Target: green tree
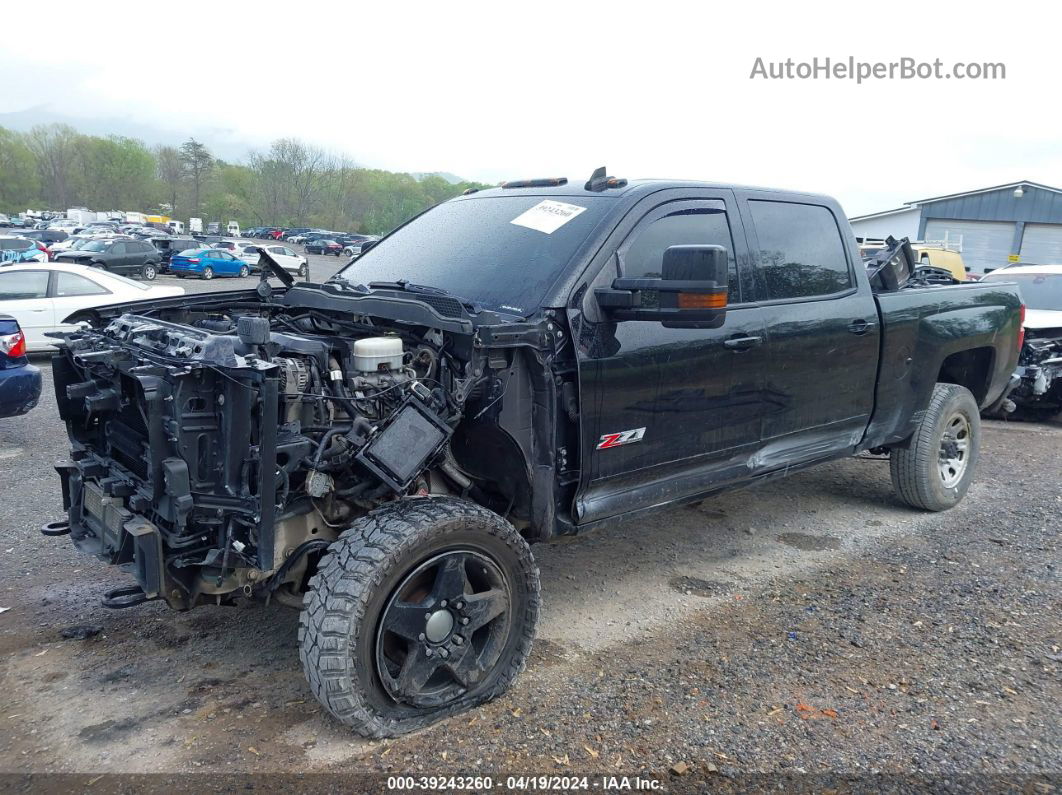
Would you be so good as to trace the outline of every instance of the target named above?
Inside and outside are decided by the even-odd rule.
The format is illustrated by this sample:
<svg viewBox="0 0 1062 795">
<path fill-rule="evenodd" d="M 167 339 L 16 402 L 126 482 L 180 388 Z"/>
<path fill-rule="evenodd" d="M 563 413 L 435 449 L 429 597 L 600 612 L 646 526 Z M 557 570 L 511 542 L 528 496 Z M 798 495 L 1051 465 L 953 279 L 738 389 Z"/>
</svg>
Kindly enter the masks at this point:
<svg viewBox="0 0 1062 795">
<path fill-rule="evenodd" d="M 25 140 L 35 157 L 41 185 L 41 199 L 52 208 L 63 209 L 68 208 L 75 195 L 75 171 L 77 164 L 79 135 L 75 129 L 67 125 L 37 125 L 31 129 Z"/>
<path fill-rule="evenodd" d="M 161 195 L 164 202 L 170 205 L 174 214 L 180 206 L 180 192 L 184 184 L 185 173 L 179 150 L 172 146 L 159 145 L 155 148 L 154 153 L 156 176 L 162 187 Z"/>
<path fill-rule="evenodd" d="M 21 134 L 0 127 L 0 210 L 15 212 L 27 209 L 39 200 L 40 183 L 36 160 L 33 153 Z"/>
<path fill-rule="evenodd" d="M 206 146 L 190 137 L 180 148 L 180 161 L 184 169 L 184 173 L 190 182 L 192 194 L 191 203 L 191 213 L 194 217 L 199 215 L 201 194 L 204 186 L 214 167 L 214 158 Z"/>
</svg>

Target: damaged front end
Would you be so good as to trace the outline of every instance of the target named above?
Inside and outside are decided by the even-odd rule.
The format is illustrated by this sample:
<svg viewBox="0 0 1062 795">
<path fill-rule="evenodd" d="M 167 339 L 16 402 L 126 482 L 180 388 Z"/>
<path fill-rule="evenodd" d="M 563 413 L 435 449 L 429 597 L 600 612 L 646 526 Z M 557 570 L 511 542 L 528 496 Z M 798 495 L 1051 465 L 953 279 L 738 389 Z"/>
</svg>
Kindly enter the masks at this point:
<svg viewBox="0 0 1062 795">
<path fill-rule="evenodd" d="M 205 296 L 101 313 L 92 328 L 67 334 L 52 366 L 59 409 L 73 446 L 70 461 L 59 467 L 70 536 L 78 547 L 135 575 L 137 585 L 112 591 L 103 602 L 117 608 L 160 597 L 179 610 L 205 602 L 227 603 L 240 596 L 278 600 L 296 606 L 321 553 L 353 519 L 390 500 L 416 494 L 460 493 L 504 510 L 526 511 L 526 496 L 517 495 L 524 463 L 500 483 L 468 474 L 456 461 L 449 442 L 469 412 L 484 426 L 501 411 L 502 371 L 511 379 L 515 354 L 481 347 L 468 317 L 451 319 L 425 304 L 395 298 L 397 323 L 357 311 L 364 304 L 376 311 L 389 300 L 375 296 L 352 301 L 336 287 L 301 285 L 279 296 L 242 293 L 228 300 Z M 476 439 L 465 433 L 464 448 L 477 448 Z M 49 535 L 66 531 L 65 525 L 51 525 Z"/>
<path fill-rule="evenodd" d="M 1062 328 L 1027 329 L 1015 375 L 1021 380 L 1010 394 L 1010 399 L 1020 408 L 1052 413 L 1062 412 Z"/>
</svg>

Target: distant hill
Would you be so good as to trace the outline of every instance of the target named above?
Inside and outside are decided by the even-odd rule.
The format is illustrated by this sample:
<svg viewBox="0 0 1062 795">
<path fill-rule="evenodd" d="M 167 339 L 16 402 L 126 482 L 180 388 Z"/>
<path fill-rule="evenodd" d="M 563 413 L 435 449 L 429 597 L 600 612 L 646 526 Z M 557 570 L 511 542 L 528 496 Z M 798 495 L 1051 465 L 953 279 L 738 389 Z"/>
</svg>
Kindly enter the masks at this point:
<svg viewBox="0 0 1062 795">
<path fill-rule="evenodd" d="M 431 176 L 442 178 L 450 184 L 457 184 L 468 181 L 463 178 L 448 172 L 410 172 L 410 175 L 419 181 Z"/>
<path fill-rule="evenodd" d="M 138 139 L 150 147 L 158 145 L 178 146 L 191 136 L 205 144 L 216 158 L 232 163 L 246 162 L 250 149 L 268 147 L 269 141 L 249 141 L 244 134 L 230 128 L 194 126 L 182 125 L 180 129 L 170 129 L 137 121 L 130 117 L 79 117 L 57 112 L 44 104 L 20 111 L 0 113 L 0 127 L 25 132 L 38 125 L 65 124 L 84 134 L 102 136 L 115 135 Z M 448 172 L 409 172 L 418 182 L 429 176 L 439 177 L 453 185 L 465 182 L 464 178 Z"/>
<path fill-rule="evenodd" d="M 138 122 L 129 117 L 111 117 L 107 118 L 79 117 L 56 112 L 45 106 L 37 106 L 20 111 L 0 113 L 0 126 L 17 131 L 27 131 L 36 125 L 63 124 L 70 126 L 82 133 L 101 136 L 114 135 L 139 139 L 149 146 L 164 145 L 178 146 L 190 136 L 205 143 L 216 157 L 229 162 L 241 162 L 246 160 L 249 150 L 256 143 L 247 140 L 245 135 L 232 129 L 195 126 L 175 130 Z"/>
</svg>

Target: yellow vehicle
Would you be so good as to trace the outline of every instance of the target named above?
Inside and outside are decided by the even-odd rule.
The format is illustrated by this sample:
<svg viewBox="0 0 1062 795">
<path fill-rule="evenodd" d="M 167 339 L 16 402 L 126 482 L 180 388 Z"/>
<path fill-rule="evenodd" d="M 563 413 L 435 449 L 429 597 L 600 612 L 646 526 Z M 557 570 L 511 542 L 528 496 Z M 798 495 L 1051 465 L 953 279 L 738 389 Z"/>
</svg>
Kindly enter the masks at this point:
<svg viewBox="0 0 1062 795">
<path fill-rule="evenodd" d="M 927 265 L 949 271 L 957 281 L 968 281 L 968 271 L 965 266 L 960 252 L 940 244 L 922 243 L 912 243 L 911 245 L 916 259 L 920 265 Z"/>
</svg>

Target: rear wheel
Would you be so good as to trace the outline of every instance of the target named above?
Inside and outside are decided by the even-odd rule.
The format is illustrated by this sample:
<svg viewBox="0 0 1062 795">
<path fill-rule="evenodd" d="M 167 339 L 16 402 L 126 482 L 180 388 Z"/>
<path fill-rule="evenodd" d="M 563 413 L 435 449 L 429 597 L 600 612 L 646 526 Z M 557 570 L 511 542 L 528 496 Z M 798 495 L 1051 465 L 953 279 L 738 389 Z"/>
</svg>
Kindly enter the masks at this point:
<svg viewBox="0 0 1062 795">
<path fill-rule="evenodd" d="M 157 275 L 157 270 L 155 265 L 151 263 L 146 263 L 141 270 L 141 277 L 145 280 L 152 281 L 156 279 Z"/>
<path fill-rule="evenodd" d="M 972 480 L 978 457 L 980 437 L 980 419 L 978 405 L 969 390 L 959 385 L 938 383 L 934 388 L 929 404 L 907 448 L 896 448 L 891 451 L 890 467 L 893 484 L 900 498 L 914 507 L 932 511 L 946 510 L 958 504 L 965 495 Z"/>
<path fill-rule="evenodd" d="M 501 517 L 473 503 L 453 498 L 415 498 L 392 503 L 358 520 L 331 547 L 310 582 L 299 624 L 300 655 L 309 684 L 319 701 L 339 720 L 364 736 L 378 738 L 403 734 L 482 703 L 505 691 L 525 664 L 530 650 L 539 608 L 539 574 L 526 541 Z"/>
<path fill-rule="evenodd" d="M 206 266 L 202 272 L 202 278 L 206 280 L 210 280 L 214 278 L 214 271 L 212 267 Z"/>
<path fill-rule="evenodd" d="M 250 271 L 247 265 L 242 265 L 239 271 L 239 277 L 244 278 L 249 277 Z"/>
</svg>

